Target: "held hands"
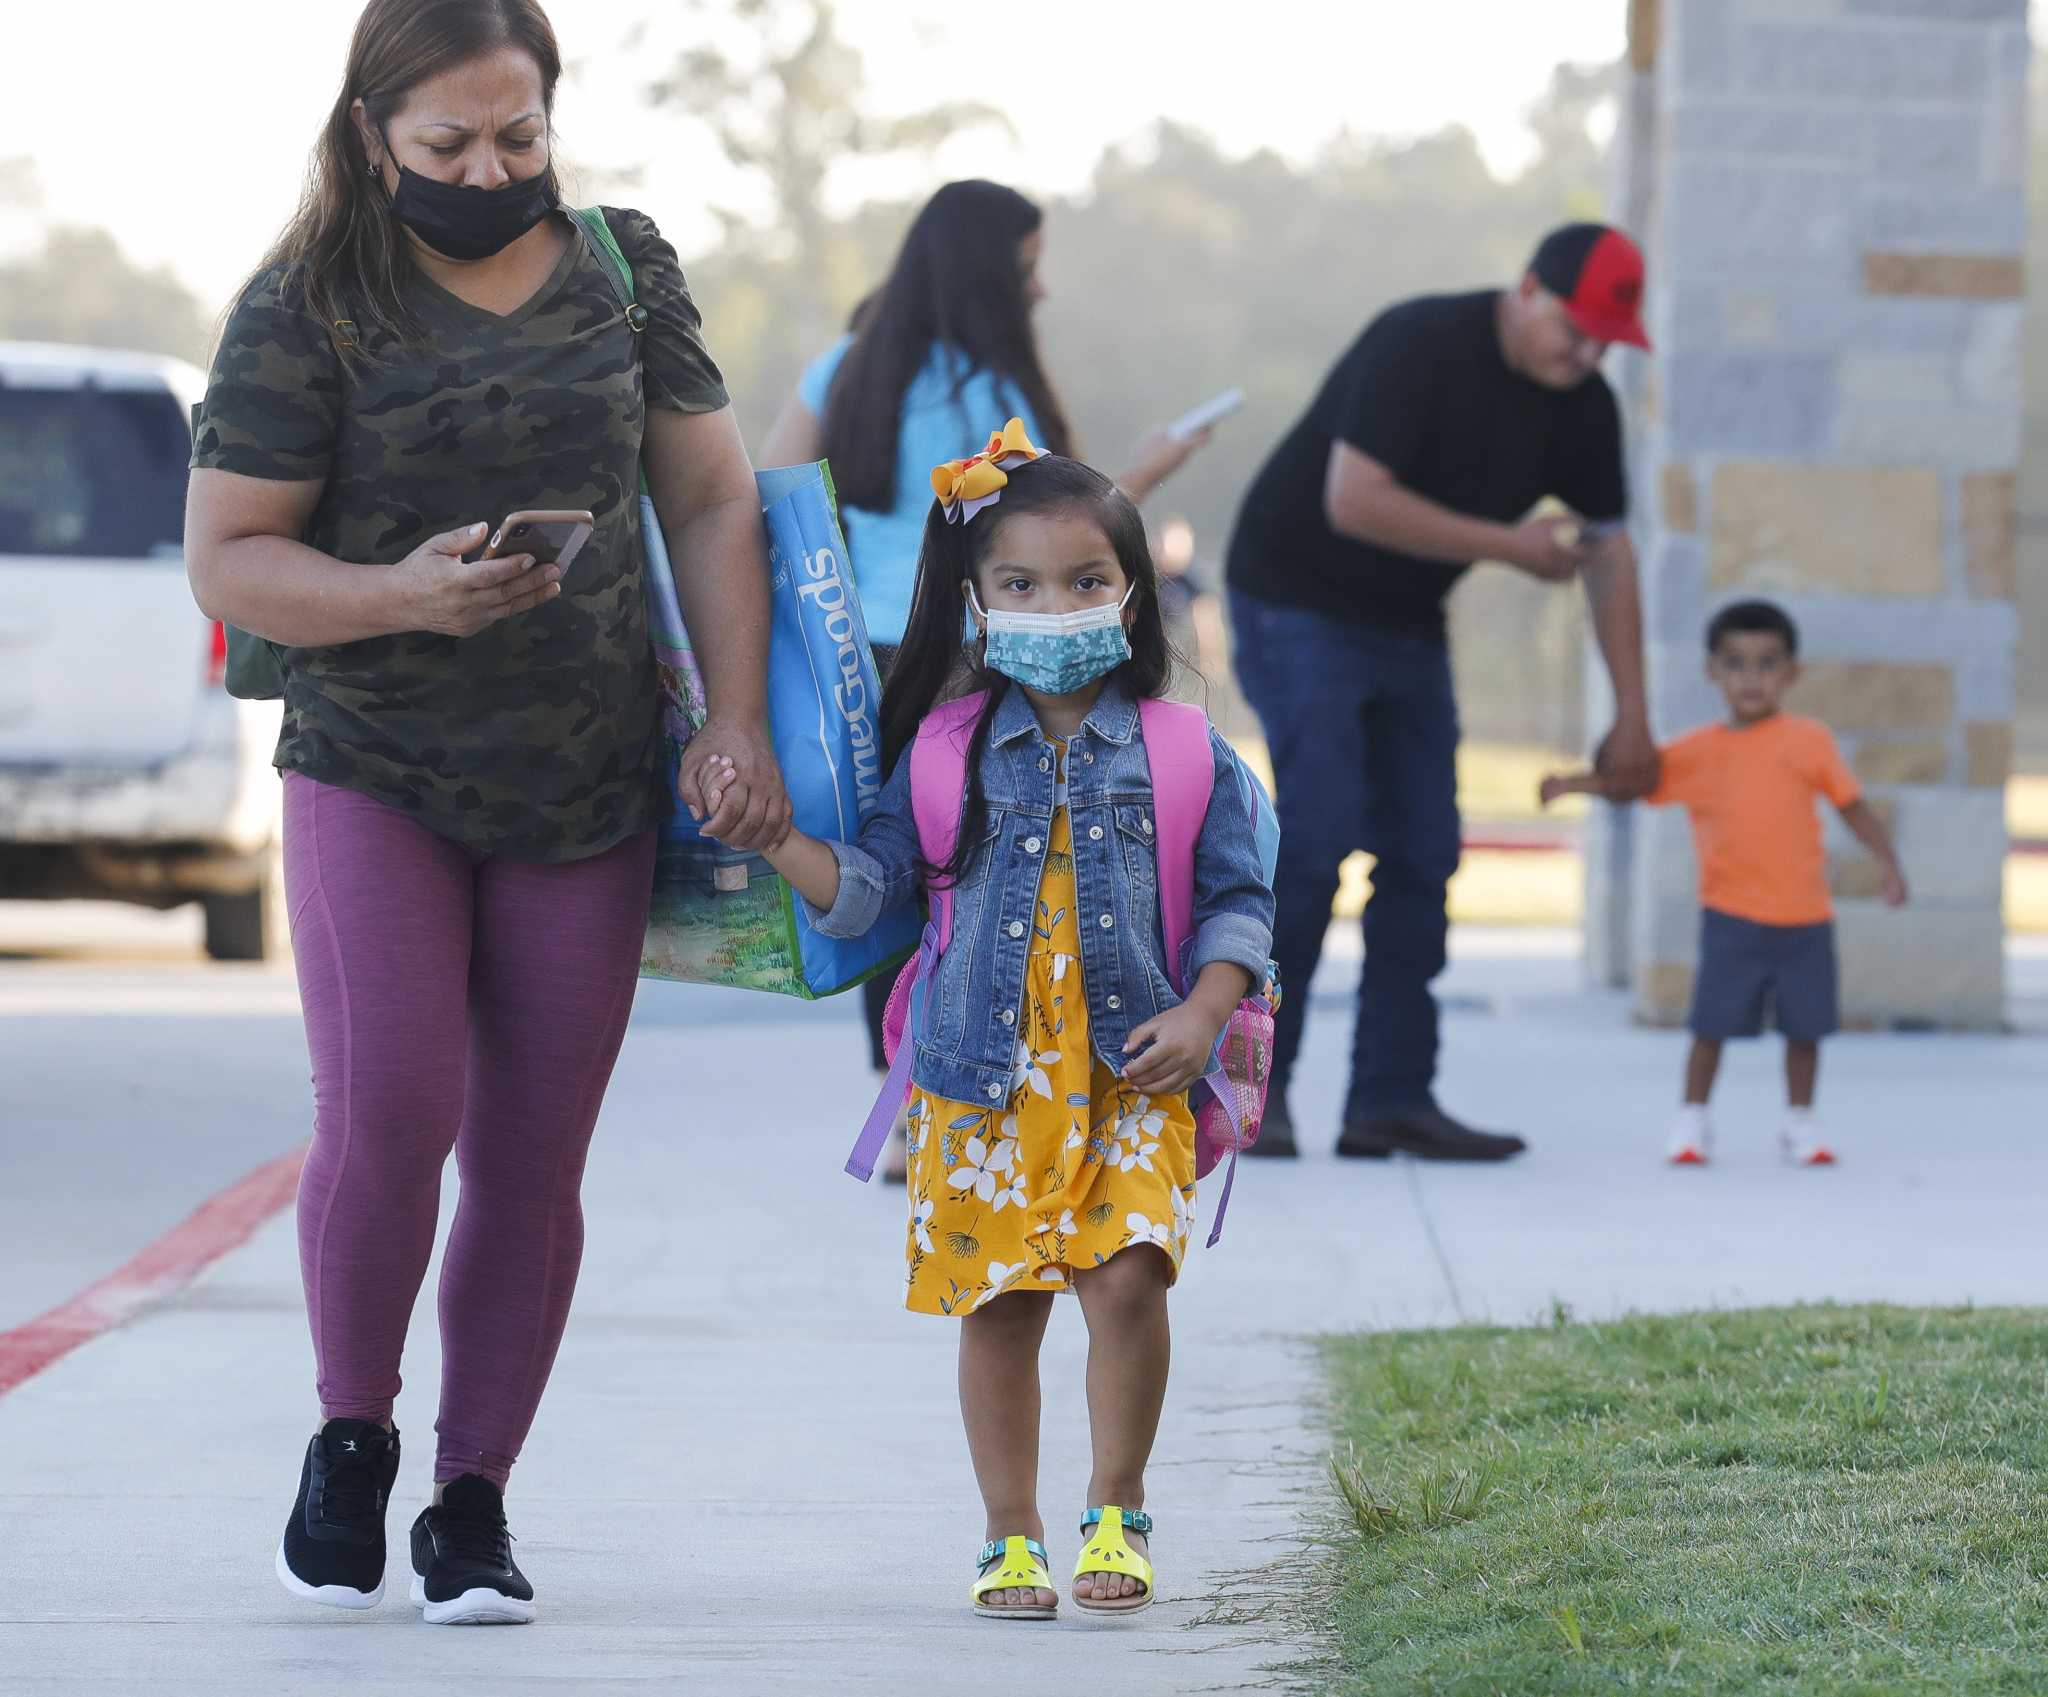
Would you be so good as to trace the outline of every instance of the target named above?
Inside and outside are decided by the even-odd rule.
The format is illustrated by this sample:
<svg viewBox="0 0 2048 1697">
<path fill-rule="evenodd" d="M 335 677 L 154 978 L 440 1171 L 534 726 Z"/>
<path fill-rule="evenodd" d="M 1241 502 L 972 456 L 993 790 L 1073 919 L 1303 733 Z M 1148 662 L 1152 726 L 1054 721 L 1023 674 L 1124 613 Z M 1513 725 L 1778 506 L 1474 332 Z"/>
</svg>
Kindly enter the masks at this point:
<svg viewBox="0 0 2048 1697">
<path fill-rule="evenodd" d="M 552 564 L 541 566 L 528 553 L 465 562 L 462 555 L 480 546 L 489 536 L 488 526 L 480 523 L 429 538 L 392 568 L 408 628 L 466 639 L 499 620 L 531 610 L 559 595 L 560 568 Z"/>
<path fill-rule="evenodd" d="M 1595 771 L 1605 783 L 1601 793 L 1617 803 L 1637 800 L 1647 795 L 1657 786 L 1660 774 L 1660 756 L 1647 724 L 1635 719 L 1619 720 L 1599 746 L 1595 760 Z"/>
<path fill-rule="evenodd" d="M 714 713 L 686 747 L 678 778 L 678 796 L 709 839 L 743 851 L 769 852 L 781 846 L 791 827 L 791 805 L 766 730 L 719 719 Z"/>
<path fill-rule="evenodd" d="M 1137 1054 L 1125 1067 L 1125 1077 L 1134 1087 L 1156 1097 L 1183 1092 L 1209 1071 L 1216 1042 L 1228 1022 L 1228 1012 L 1221 1018 L 1191 1000 L 1138 1026 L 1131 1034 L 1125 1046 L 1126 1055 Z"/>
</svg>

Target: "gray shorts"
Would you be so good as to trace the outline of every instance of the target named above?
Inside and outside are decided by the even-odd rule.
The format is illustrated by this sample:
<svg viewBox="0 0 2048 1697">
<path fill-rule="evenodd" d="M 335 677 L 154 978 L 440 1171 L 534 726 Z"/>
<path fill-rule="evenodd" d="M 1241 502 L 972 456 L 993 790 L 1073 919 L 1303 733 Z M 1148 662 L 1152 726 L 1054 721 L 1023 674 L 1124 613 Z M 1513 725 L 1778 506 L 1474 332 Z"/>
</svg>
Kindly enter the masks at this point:
<svg viewBox="0 0 2048 1697">
<path fill-rule="evenodd" d="M 1798 926 L 1768 925 L 1704 908 L 1690 1029 L 1697 1036 L 1711 1041 L 1760 1036 L 1768 1005 L 1775 1029 L 1791 1040 L 1816 1041 L 1836 1032 L 1839 1022 L 1837 965 L 1832 922 Z"/>
</svg>

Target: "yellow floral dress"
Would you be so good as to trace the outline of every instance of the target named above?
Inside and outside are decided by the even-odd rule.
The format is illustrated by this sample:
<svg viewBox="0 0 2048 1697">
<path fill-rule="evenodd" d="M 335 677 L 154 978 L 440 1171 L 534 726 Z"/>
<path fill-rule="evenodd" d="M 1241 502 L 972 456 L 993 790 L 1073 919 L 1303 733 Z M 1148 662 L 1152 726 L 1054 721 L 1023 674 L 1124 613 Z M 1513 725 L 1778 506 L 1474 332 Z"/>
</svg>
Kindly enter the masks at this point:
<svg viewBox="0 0 2048 1697">
<path fill-rule="evenodd" d="M 1150 1243 L 1165 1253 L 1177 1278 L 1194 1219 L 1196 1129 L 1184 1094 L 1154 1100 L 1132 1089 L 1093 1053 L 1082 983 L 1071 831 L 1062 775 L 1060 801 L 1050 830 L 1026 975 L 1011 1099 L 997 1110 L 913 1091 L 908 1110 L 908 1308 L 920 1312 L 961 1316 L 1009 1289 L 1067 1290 L 1074 1271 L 1094 1268 L 1127 1247 Z"/>
</svg>

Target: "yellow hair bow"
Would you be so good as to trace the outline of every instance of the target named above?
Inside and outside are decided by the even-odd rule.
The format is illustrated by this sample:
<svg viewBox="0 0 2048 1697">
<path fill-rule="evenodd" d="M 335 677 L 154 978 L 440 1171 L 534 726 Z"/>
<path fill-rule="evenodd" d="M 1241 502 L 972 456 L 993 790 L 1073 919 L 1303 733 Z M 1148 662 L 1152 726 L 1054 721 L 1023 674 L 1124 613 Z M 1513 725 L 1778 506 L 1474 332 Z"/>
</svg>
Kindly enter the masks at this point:
<svg viewBox="0 0 2048 1697">
<path fill-rule="evenodd" d="M 1031 443 L 1021 418 L 1011 418 L 1002 431 L 992 433 L 985 451 L 969 458 L 949 461 L 933 468 L 931 478 L 934 495 L 949 522 L 965 522 L 985 507 L 995 503 L 1008 483 L 1007 467 L 1043 457 L 1044 452 Z"/>
</svg>

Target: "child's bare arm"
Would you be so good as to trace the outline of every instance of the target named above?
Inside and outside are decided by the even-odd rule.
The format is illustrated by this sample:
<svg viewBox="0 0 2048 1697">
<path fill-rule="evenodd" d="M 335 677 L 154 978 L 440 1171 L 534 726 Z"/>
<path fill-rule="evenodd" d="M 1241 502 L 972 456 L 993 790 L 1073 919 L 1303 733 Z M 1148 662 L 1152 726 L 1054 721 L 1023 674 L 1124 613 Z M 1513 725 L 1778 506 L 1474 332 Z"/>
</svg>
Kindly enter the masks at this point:
<svg viewBox="0 0 2048 1697">
<path fill-rule="evenodd" d="M 1597 795 L 1607 799 L 1617 799 L 1617 790 L 1612 780 L 1594 770 L 1572 774 L 1553 775 L 1542 779 L 1539 791 L 1539 799 L 1542 806 L 1547 807 L 1564 796 L 1575 794 Z"/>
<path fill-rule="evenodd" d="M 829 913 L 837 902 L 841 881 L 839 862 L 832 850 L 822 841 L 792 828 L 777 847 L 763 852 L 771 867 L 821 913 Z"/>
<path fill-rule="evenodd" d="M 1887 904 L 1896 907 L 1904 905 L 1908 899 L 1908 890 L 1894 845 L 1883 823 L 1867 802 L 1860 799 L 1838 810 L 1845 825 L 1880 863 L 1883 870 L 1882 894 Z"/>
</svg>

